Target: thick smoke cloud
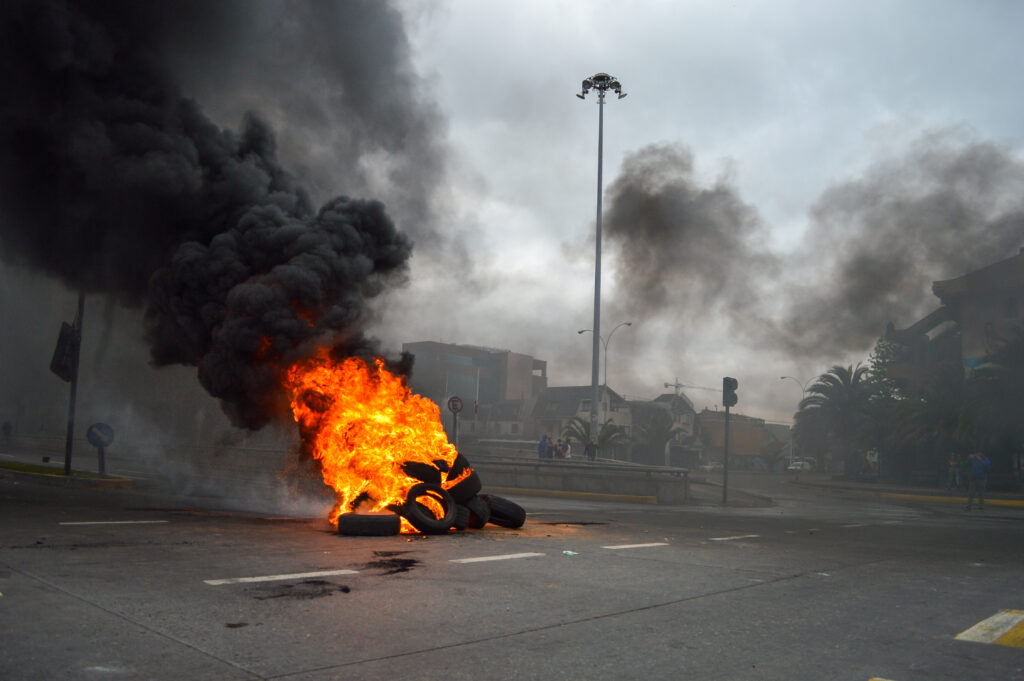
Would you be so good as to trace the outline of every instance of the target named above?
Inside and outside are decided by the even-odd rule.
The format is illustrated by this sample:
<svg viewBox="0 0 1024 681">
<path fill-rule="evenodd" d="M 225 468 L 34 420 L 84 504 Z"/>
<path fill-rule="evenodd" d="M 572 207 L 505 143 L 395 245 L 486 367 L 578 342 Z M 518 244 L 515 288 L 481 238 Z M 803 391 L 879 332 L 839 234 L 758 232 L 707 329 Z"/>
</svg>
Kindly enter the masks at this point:
<svg viewBox="0 0 1024 681">
<path fill-rule="evenodd" d="M 317 343 L 331 342 L 338 354 L 369 351 L 374 345 L 362 332 L 368 316 L 367 300 L 404 272 L 412 246 L 377 202 L 335 198 L 315 212 L 305 188 L 278 163 L 274 134 L 258 116 L 248 114 L 239 133 L 216 127 L 171 81 L 161 50 L 175 24 L 167 21 L 171 5 L 129 2 L 5 2 L 0 19 L 0 83 L 8 94 L 0 106 L 0 224 L 4 260 L 55 276 L 71 288 L 110 295 L 126 303 L 146 305 L 147 335 L 155 364 L 196 364 L 202 384 L 220 400 L 236 425 L 258 428 L 279 410 L 278 373 Z M 195 20 L 193 31 L 214 30 L 226 21 L 219 8 L 204 14 L 205 3 L 183 3 L 180 12 Z M 391 12 L 378 3 L 354 3 L 369 22 L 376 11 Z"/>
<path fill-rule="evenodd" d="M 749 308 L 760 282 L 774 271 L 777 262 L 757 248 L 762 226 L 756 210 L 739 199 L 738 192 L 723 179 L 711 187 L 701 187 L 694 174 L 692 154 L 682 146 L 650 145 L 626 157 L 620 175 L 608 188 L 609 207 L 605 221 L 608 238 L 616 253 L 617 281 L 624 291 L 628 308 L 649 313 L 675 314 L 690 319 L 713 306 L 726 305 L 737 311 Z"/>
<path fill-rule="evenodd" d="M 608 236 L 617 258 L 618 303 L 684 328 L 705 315 L 725 312 L 735 333 L 761 349 L 772 348 L 793 360 L 819 359 L 826 362 L 869 351 L 889 321 L 905 327 L 939 305 L 931 290 L 931 281 L 956 277 L 1015 254 L 1024 241 L 1024 164 L 1012 151 L 954 129 L 921 136 L 904 154 L 875 162 L 859 177 L 830 187 L 813 206 L 803 244 L 787 254 L 767 249 L 758 213 L 740 199 L 736 190 L 723 182 L 704 188 L 694 178 L 692 155 L 680 146 L 650 146 L 628 157 L 618 178 L 609 186 Z"/>
<path fill-rule="evenodd" d="M 1016 156 L 994 143 L 975 140 L 953 130 L 922 136 L 904 156 L 875 163 L 860 178 L 828 188 L 812 208 L 808 239 L 797 263 L 807 284 L 786 291 L 788 306 L 783 328 L 773 324 L 768 327 L 793 353 L 854 352 L 870 348 L 889 320 L 906 327 L 940 304 L 930 291 L 932 281 L 953 278 L 1015 254 L 1024 243 L 1024 165 Z"/>
</svg>

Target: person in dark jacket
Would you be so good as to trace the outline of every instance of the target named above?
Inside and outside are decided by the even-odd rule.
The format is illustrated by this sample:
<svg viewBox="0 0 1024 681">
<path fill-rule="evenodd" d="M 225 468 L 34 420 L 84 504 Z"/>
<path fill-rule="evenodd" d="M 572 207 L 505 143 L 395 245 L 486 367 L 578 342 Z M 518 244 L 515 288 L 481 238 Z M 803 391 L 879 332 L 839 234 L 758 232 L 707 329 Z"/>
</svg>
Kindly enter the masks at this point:
<svg viewBox="0 0 1024 681">
<path fill-rule="evenodd" d="M 541 438 L 538 444 L 538 457 L 541 459 L 546 459 L 551 458 L 549 454 L 549 446 L 548 437 L 545 433 Z"/>
<path fill-rule="evenodd" d="M 972 510 L 974 496 L 978 497 L 979 510 L 984 510 L 984 496 L 990 464 L 990 459 L 980 452 L 973 452 L 968 459 L 968 499 L 966 510 Z"/>
</svg>

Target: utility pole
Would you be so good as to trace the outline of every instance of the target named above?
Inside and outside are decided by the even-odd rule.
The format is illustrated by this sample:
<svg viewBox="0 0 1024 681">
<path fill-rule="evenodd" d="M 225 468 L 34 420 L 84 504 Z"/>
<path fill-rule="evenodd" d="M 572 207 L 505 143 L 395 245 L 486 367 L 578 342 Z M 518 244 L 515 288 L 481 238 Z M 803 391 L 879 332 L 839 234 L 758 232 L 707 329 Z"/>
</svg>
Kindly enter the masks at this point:
<svg viewBox="0 0 1024 681">
<path fill-rule="evenodd" d="M 81 290 L 78 297 L 77 312 L 73 326 L 73 345 L 70 382 L 70 393 L 66 440 L 64 474 L 70 476 L 72 471 L 71 462 L 72 458 L 75 416 L 79 370 L 79 365 L 85 295 Z"/>
</svg>

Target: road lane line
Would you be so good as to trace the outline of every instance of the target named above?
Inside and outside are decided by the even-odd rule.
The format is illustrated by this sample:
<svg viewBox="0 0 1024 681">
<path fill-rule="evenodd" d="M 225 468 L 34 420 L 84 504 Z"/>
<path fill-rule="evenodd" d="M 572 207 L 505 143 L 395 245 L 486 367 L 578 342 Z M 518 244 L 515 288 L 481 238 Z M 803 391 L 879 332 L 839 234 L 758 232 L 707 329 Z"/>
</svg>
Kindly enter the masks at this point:
<svg viewBox="0 0 1024 681">
<path fill-rule="evenodd" d="M 59 525 L 67 526 L 88 525 L 116 525 L 139 524 L 153 524 L 168 523 L 168 520 L 132 520 L 130 521 L 76 521 L 60 522 Z"/>
<path fill-rule="evenodd" d="M 459 563 L 472 563 L 494 561 L 518 559 L 523 558 L 544 556 L 544 553 L 519 553 L 515 554 L 505 554 L 501 555 L 480 557 L 457 559 L 450 560 L 450 562 Z"/>
<path fill-rule="evenodd" d="M 852 523 L 854 524 L 848 524 L 840 526 L 843 528 L 852 528 L 865 527 L 869 525 L 866 523 Z"/>
<path fill-rule="evenodd" d="M 742 539 L 753 538 L 757 538 L 761 535 L 755 534 L 749 534 L 745 535 L 733 536 L 728 537 L 724 537 L 710 538 L 710 541 L 730 541 Z"/>
<path fill-rule="evenodd" d="M 636 544 L 616 545 L 602 546 L 601 548 L 612 550 L 654 547 L 665 546 L 670 545 L 666 542 L 657 542 L 655 543 L 646 543 Z"/>
<path fill-rule="evenodd" d="M 955 636 L 956 639 L 983 643 L 989 643 L 1011 647 L 1024 647 L 1024 610 L 1003 610 Z"/>
<path fill-rule="evenodd" d="M 358 574 L 358 571 L 345 569 L 333 570 L 299 573 L 285 574 L 262 576 L 204 580 L 204 583 L 214 586 L 230 584 L 263 582 L 272 581 L 279 581 L 317 577 L 341 575 Z"/>
</svg>

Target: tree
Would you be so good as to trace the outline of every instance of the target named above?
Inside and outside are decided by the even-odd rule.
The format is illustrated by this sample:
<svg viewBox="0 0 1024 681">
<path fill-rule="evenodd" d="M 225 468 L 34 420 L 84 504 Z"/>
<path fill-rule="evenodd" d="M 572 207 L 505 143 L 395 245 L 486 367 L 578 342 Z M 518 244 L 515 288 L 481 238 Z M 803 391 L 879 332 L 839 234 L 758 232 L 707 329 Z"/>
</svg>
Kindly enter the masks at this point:
<svg viewBox="0 0 1024 681">
<path fill-rule="evenodd" d="M 645 446 L 650 460 L 667 463 L 666 447 L 682 430 L 674 424 L 672 416 L 666 411 L 662 409 L 652 411 L 648 420 L 637 428 L 640 442 Z"/>
<path fill-rule="evenodd" d="M 603 452 L 609 452 L 615 447 L 626 443 L 628 439 L 622 427 L 614 424 L 610 418 L 602 424 L 597 441 L 598 449 Z M 590 422 L 580 417 L 574 417 L 563 429 L 562 437 L 584 445 L 591 439 L 590 432 Z"/>
<path fill-rule="evenodd" d="M 859 470 L 859 447 L 864 432 L 862 428 L 868 417 L 868 408 L 871 395 L 871 383 L 867 378 L 868 368 L 858 363 L 855 367 L 836 365 L 820 376 L 807 390 L 807 396 L 799 404 L 798 421 L 808 425 L 817 422 L 826 430 L 835 444 L 839 457 L 843 462 L 845 475 L 851 475 Z"/>
</svg>

